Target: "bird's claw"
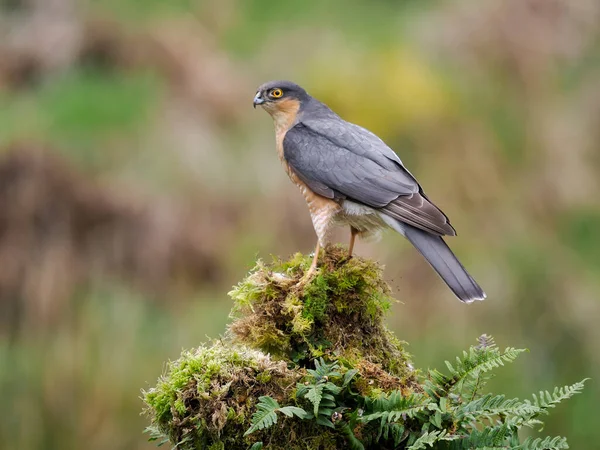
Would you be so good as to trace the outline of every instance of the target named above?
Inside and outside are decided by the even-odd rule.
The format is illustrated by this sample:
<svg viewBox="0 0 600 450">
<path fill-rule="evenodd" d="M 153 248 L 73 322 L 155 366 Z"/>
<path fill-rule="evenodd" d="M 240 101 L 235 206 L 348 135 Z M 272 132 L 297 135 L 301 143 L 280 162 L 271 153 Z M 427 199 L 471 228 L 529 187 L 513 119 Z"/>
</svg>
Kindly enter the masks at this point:
<svg viewBox="0 0 600 450">
<path fill-rule="evenodd" d="M 314 279 L 317 273 L 316 269 L 312 268 L 308 270 L 298 282 L 295 286 L 295 288 L 300 289 L 304 288 L 307 285 Z"/>
</svg>

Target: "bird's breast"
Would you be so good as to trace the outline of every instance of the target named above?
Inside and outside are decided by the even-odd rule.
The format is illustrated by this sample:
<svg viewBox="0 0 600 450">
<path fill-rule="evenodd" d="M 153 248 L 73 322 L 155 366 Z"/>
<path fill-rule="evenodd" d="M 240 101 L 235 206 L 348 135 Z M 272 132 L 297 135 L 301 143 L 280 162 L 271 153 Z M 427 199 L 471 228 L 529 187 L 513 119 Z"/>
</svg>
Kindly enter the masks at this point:
<svg viewBox="0 0 600 450">
<path fill-rule="evenodd" d="M 270 113 L 272 115 L 275 127 L 276 147 L 279 158 L 284 168 L 290 179 L 300 190 L 307 204 L 315 230 L 320 242 L 324 244 L 328 230 L 335 217 L 341 210 L 341 206 L 336 202 L 320 195 L 311 190 L 309 186 L 301 180 L 289 165 L 284 156 L 284 147 L 283 145 L 286 133 L 295 125 L 296 121 L 299 104 L 291 103 L 285 107 Z"/>
</svg>

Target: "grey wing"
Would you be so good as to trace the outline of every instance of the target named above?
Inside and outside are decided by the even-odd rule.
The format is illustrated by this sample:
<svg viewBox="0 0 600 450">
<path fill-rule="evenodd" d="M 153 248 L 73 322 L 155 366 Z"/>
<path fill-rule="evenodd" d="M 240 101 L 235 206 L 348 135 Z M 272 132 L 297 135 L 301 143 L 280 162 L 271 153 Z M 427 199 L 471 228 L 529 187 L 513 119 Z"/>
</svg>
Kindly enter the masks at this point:
<svg viewBox="0 0 600 450">
<path fill-rule="evenodd" d="M 455 233 L 446 216 L 434 205 L 429 201 L 414 178 L 403 166 L 397 155 L 375 135 L 362 128 L 338 119 L 327 119 L 305 123 L 299 123 L 287 132 L 283 142 L 284 156 L 293 171 L 315 192 L 328 198 L 337 199 L 348 199 L 378 209 L 393 218 L 438 235 L 454 235 Z"/>
</svg>

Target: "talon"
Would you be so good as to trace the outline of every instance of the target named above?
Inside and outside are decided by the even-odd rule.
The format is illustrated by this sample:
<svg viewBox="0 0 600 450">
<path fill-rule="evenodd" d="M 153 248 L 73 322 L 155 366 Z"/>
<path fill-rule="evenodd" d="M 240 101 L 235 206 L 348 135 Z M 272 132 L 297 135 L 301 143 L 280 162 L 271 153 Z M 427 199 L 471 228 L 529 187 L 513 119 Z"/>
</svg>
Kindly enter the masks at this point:
<svg viewBox="0 0 600 450">
<path fill-rule="evenodd" d="M 308 284 L 310 283 L 317 273 L 316 269 L 314 270 L 310 270 L 305 273 L 295 286 L 297 288 L 302 288 Z"/>
<path fill-rule="evenodd" d="M 317 269 L 318 258 L 320 249 L 320 244 L 318 241 L 314 253 L 313 259 L 310 267 L 300 280 L 296 285 L 296 287 L 300 288 L 304 286 L 313 279 L 316 273 Z"/>
</svg>

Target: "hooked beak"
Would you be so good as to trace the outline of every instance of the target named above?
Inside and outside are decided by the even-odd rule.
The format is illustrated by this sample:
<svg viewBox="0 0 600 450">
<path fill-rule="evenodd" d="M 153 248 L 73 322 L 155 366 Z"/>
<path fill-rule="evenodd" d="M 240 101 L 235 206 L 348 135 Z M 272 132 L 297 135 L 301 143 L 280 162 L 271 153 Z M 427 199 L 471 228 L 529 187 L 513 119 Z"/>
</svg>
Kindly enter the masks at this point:
<svg viewBox="0 0 600 450">
<path fill-rule="evenodd" d="M 255 96 L 253 102 L 253 107 L 256 108 L 256 106 L 265 103 L 265 100 L 261 97 L 261 93 L 259 91 Z"/>
</svg>

